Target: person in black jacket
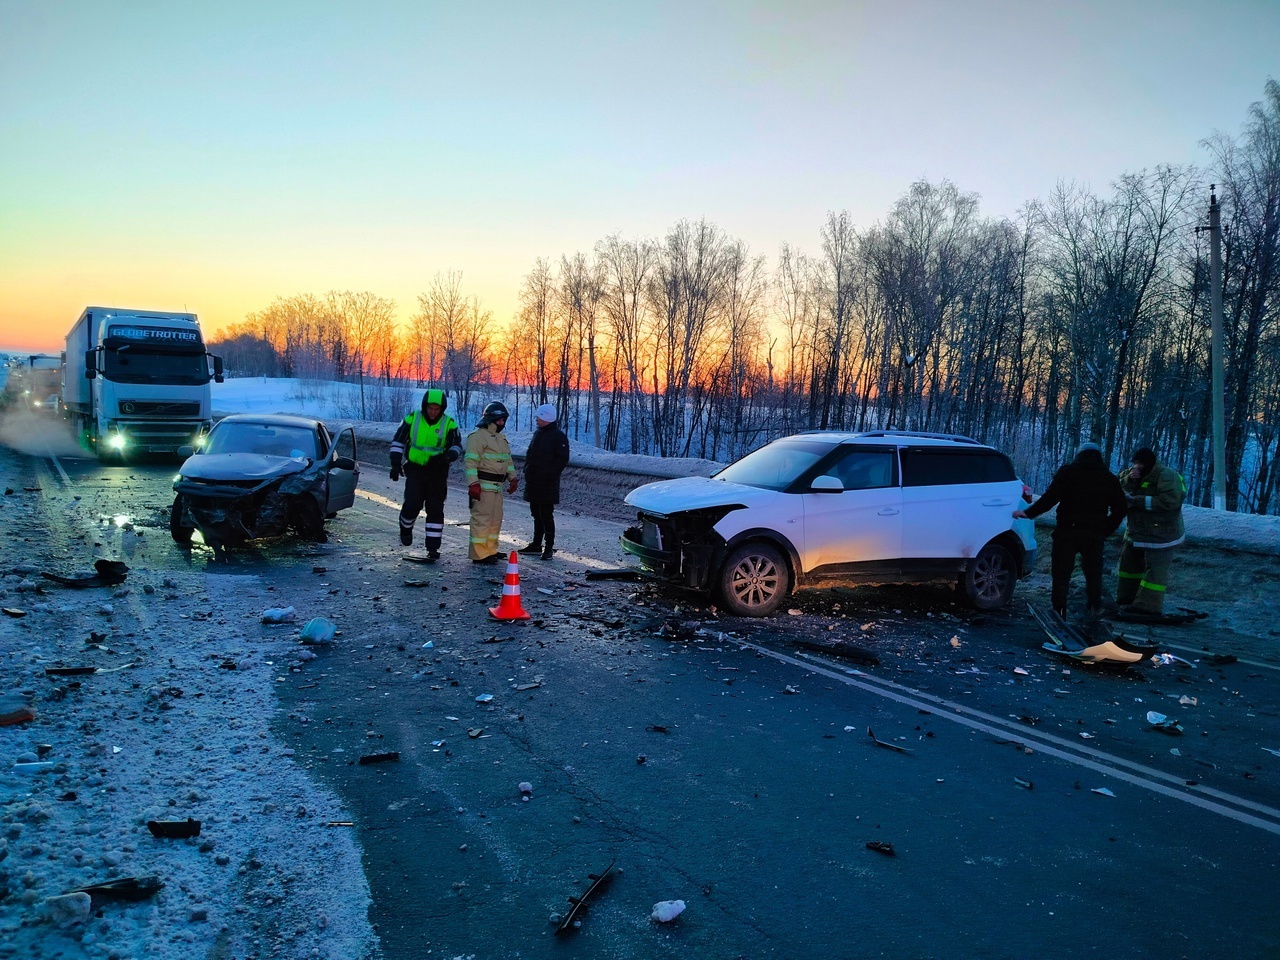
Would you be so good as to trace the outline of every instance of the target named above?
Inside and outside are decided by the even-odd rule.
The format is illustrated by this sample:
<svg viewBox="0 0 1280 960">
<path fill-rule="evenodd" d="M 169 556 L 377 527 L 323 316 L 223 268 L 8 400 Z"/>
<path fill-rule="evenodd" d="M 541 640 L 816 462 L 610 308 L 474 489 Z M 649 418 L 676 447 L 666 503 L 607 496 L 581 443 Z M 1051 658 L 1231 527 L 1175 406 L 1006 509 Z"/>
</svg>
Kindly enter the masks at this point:
<svg viewBox="0 0 1280 960">
<path fill-rule="evenodd" d="M 570 451 L 568 439 L 555 423 L 558 417 L 555 405 L 543 404 L 535 413 L 537 427 L 526 452 L 524 498 L 529 504 L 534 523 L 533 540 L 520 551 L 526 553 L 539 553 L 542 560 L 550 560 L 554 552 L 555 534 L 554 507 L 559 501 L 561 475 L 569 461 Z"/>
<path fill-rule="evenodd" d="M 1052 580 L 1051 601 L 1053 609 L 1065 619 L 1070 580 L 1078 553 L 1086 587 L 1086 598 L 1090 615 L 1102 613 L 1102 573 L 1104 540 L 1118 529 L 1126 514 L 1127 502 L 1118 478 L 1108 469 L 1097 443 L 1083 443 L 1079 448 L 1073 461 L 1060 468 L 1041 497 L 1024 510 L 1015 510 L 1013 517 L 1034 518 L 1057 506 L 1057 523 L 1053 536 L 1051 559 Z"/>
</svg>

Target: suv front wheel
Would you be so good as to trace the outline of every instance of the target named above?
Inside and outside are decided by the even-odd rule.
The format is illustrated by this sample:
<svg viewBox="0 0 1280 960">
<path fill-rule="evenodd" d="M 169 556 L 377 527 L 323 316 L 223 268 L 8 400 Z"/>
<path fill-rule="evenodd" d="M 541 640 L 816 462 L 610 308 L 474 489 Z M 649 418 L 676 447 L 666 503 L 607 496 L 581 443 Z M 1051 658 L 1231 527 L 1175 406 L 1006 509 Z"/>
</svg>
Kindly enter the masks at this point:
<svg viewBox="0 0 1280 960">
<path fill-rule="evenodd" d="M 765 542 L 750 542 L 731 551 L 719 573 L 719 590 L 728 611 L 741 616 L 762 617 L 772 614 L 791 591 L 790 569 L 777 549 Z"/>
<path fill-rule="evenodd" d="M 990 543 L 985 546 L 961 574 L 959 586 L 969 603 L 978 610 L 991 610 L 1005 606 L 1012 597 L 1017 575 L 1014 558 L 1008 549 L 998 544 Z"/>
</svg>

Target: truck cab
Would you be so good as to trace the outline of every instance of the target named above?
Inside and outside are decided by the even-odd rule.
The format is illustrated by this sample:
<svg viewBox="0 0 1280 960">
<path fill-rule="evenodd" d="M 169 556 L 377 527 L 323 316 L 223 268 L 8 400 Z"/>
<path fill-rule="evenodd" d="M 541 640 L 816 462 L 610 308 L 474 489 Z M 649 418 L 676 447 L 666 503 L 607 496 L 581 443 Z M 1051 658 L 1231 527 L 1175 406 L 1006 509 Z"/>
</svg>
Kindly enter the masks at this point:
<svg viewBox="0 0 1280 960">
<path fill-rule="evenodd" d="M 67 336 L 62 401 L 82 440 L 103 459 L 119 459 L 138 454 L 176 454 L 180 446 L 199 444 L 212 425 L 210 380 L 223 381 L 222 360 L 207 353 L 197 317 L 189 313 L 167 313 L 88 307 Z"/>
</svg>

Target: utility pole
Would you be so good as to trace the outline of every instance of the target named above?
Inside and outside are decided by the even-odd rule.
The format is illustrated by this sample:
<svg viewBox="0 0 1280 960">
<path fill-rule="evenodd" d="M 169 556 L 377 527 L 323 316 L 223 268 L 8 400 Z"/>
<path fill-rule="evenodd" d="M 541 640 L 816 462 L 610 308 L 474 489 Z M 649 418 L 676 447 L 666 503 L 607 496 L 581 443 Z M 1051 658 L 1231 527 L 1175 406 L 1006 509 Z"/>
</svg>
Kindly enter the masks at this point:
<svg viewBox="0 0 1280 960">
<path fill-rule="evenodd" d="M 1211 344 L 1211 372 L 1213 451 L 1213 508 L 1220 511 L 1226 511 L 1226 480 L 1224 388 L 1222 263 L 1220 208 L 1215 194 L 1216 184 L 1211 184 L 1209 215 L 1210 254 Z"/>
</svg>

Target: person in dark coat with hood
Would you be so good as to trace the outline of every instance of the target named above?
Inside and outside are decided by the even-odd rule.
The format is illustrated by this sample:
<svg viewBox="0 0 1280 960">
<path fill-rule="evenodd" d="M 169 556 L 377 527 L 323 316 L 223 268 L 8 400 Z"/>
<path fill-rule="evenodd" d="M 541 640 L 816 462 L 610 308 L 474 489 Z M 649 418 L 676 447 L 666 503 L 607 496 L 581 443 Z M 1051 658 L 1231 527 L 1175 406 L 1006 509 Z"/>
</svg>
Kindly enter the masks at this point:
<svg viewBox="0 0 1280 960">
<path fill-rule="evenodd" d="M 1090 615 L 1102 613 L 1102 577 L 1104 541 L 1117 530 L 1125 518 L 1128 503 L 1119 480 L 1107 467 L 1098 444 L 1082 443 L 1073 460 L 1059 469 L 1042 496 L 1024 510 L 1015 510 L 1013 517 L 1034 518 L 1057 506 L 1057 524 L 1053 534 L 1051 557 L 1052 582 L 1051 601 L 1054 611 L 1065 619 L 1070 580 L 1078 554 L 1086 585 L 1086 599 Z"/>
<path fill-rule="evenodd" d="M 570 450 L 568 438 L 556 424 L 558 414 L 555 406 L 548 403 L 540 406 L 535 413 L 536 429 L 526 452 L 524 499 L 529 502 L 534 524 L 533 540 L 520 552 L 539 553 L 542 560 L 550 560 L 554 553 L 555 533 L 554 506 L 559 503 L 561 474 L 569 462 Z"/>
</svg>

